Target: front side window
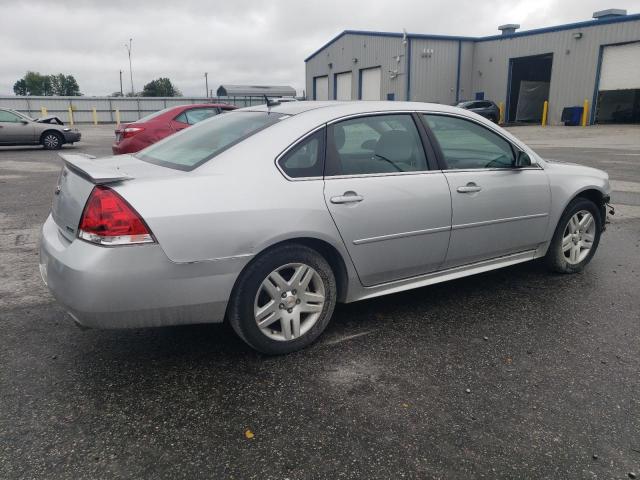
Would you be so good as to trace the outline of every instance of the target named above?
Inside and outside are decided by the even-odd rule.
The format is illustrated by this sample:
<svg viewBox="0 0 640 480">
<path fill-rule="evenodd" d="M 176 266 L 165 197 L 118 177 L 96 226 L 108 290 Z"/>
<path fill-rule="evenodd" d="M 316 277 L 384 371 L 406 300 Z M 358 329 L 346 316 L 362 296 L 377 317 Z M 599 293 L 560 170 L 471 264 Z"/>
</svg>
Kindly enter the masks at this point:
<svg viewBox="0 0 640 480">
<path fill-rule="evenodd" d="M 471 121 L 455 117 L 425 114 L 421 116 L 425 124 L 433 133 L 436 138 L 442 152 L 447 169 L 513 168 L 515 164 L 514 152 L 509 142 L 490 130 Z"/>
<path fill-rule="evenodd" d="M 280 113 L 243 111 L 241 112 L 233 112 L 223 115 L 217 115 L 209 119 L 183 131 L 176 135 L 168 137 L 146 148 L 135 155 L 138 159 L 166 167 L 189 171 L 197 167 L 236 144 L 244 140 L 258 132 L 289 117 Z"/>
<path fill-rule="evenodd" d="M 324 161 L 324 129 L 321 129 L 303 140 L 287 152 L 284 156 L 279 159 L 278 163 L 287 176 L 294 178 L 322 177 L 323 173 Z"/>
<path fill-rule="evenodd" d="M 0 110 L 0 122 L 5 122 L 16 123 L 22 121 L 22 120 L 19 116 L 14 114 L 14 113 L 3 110 Z"/>
<path fill-rule="evenodd" d="M 327 136 L 327 167 L 326 176 L 337 175 L 356 175 L 423 171 L 428 169 L 424 151 L 416 125 L 410 114 L 392 114 L 361 117 L 343 121 L 329 126 Z"/>
</svg>

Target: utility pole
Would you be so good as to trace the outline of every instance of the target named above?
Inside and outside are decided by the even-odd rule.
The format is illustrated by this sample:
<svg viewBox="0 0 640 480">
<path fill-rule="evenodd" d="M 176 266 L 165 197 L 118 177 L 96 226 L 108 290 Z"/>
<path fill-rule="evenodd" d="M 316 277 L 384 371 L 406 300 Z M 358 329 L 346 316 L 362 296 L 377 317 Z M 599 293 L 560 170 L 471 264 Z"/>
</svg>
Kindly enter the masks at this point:
<svg viewBox="0 0 640 480">
<path fill-rule="evenodd" d="M 204 73 L 205 81 L 205 95 L 208 99 L 209 94 L 208 83 L 208 73 L 206 72 Z"/>
<path fill-rule="evenodd" d="M 131 95 L 134 96 L 135 94 L 133 82 L 132 69 L 131 57 L 132 45 L 132 38 L 130 38 L 128 44 L 125 44 L 125 48 L 127 49 L 129 60 L 130 70 L 131 90 Z"/>
<path fill-rule="evenodd" d="M 121 70 L 119 70 L 120 88 L 120 92 L 122 97 L 124 96 L 123 92 L 122 75 L 123 71 Z"/>
</svg>

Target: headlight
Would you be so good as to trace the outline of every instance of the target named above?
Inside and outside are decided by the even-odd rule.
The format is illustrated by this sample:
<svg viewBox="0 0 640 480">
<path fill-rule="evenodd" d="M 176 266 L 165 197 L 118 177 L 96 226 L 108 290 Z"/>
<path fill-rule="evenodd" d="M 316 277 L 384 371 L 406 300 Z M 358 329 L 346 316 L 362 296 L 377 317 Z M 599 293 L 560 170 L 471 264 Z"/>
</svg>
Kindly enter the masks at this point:
<svg viewBox="0 0 640 480">
<path fill-rule="evenodd" d="M 71 128 L 63 128 L 64 133 L 65 132 L 67 132 L 71 131 Z"/>
</svg>

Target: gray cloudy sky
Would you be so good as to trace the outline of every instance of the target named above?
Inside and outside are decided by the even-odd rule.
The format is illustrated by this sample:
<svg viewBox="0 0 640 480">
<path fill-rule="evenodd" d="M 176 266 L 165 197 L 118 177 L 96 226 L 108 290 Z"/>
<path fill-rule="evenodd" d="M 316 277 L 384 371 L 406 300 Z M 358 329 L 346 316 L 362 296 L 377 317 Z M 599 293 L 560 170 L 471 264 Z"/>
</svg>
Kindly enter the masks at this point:
<svg viewBox="0 0 640 480">
<path fill-rule="evenodd" d="M 84 95 L 104 95 L 119 90 L 118 70 L 123 69 L 124 90 L 129 90 L 128 61 L 124 43 L 133 36 L 133 72 L 136 91 L 155 77 L 168 76 L 185 95 L 204 95 L 204 71 L 209 72 L 209 87 L 215 89 L 221 83 L 258 84 L 289 84 L 301 91 L 304 87 L 304 58 L 344 29 L 400 31 L 405 27 L 409 32 L 473 36 L 496 34 L 498 25 L 505 23 L 520 23 L 523 30 L 590 19 L 593 11 L 613 7 L 626 9 L 631 13 L 640 13 L 640 0 L 325 0 L 312 2 L 288 0 L 227 0 L 223 2 L 202 0 L 0 0 L 0 95 L 12 94 L 13 83 L 29 69 L 43 73 L 69 73 L 74 74 Z"/>
</svg>

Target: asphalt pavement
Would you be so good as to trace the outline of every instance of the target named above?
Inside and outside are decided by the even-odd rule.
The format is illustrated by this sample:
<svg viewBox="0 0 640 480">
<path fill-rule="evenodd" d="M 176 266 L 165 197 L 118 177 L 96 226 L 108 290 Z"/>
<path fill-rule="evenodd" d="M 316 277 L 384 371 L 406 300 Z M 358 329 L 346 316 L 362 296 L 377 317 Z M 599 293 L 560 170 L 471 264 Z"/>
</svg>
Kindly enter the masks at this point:
<svg viewBox="0 0 640 480">
<path fill-rule="evenodd" d="M 49 295 L 38 274 L 38 229 L 46 217 L 61 163 L 56 154 L 36 148 L 0 148 L 0 479 L 226 479 L 453 478 L 530 479 L 624 479 L 640 470 L 640 126 L 577 129 L 516 127 L 511 132 L 527 140 L 541 155 L 605 168 L 613 180 L 617 210 L 590 265 L 583 273 L 571 276 L 550 274 L 536 262 L 381 298 L 337 307 L 335 317 L 320 341 L 304 351 L 278 358 L 263 356 L 246 347 L 225 325 L 203 325 L 153 329 L 102 331 L 78 329 Z M 83 142 L 64 150 L 108 155 L 114 128 L 85 126 Z"/>
</svg>

